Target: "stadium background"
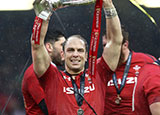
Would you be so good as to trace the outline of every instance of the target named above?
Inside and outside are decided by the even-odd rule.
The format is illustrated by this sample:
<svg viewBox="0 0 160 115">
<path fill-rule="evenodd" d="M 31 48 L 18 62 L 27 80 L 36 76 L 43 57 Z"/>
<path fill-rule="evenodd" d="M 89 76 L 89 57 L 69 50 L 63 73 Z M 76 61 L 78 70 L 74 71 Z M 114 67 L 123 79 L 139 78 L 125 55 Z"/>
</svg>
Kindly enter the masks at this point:
<svg viewBox="0 0 160 115">
<path fill-rule="evenodd" d="M 35 15 L 34 10 L 27 11 L 0 11 L 0 112 L 4 111 L 5 115 L 20 115 L 24 114 L 24 108 L 22 95 L 21 90 L 21 82 L 23 75 L 24 70 L 30 65 L 32 61 L 31 57 L 30 40 L 31 33 Z M 137 8 L 133 5 L 127 0 L 115 0 L 114 2 L 116 7 L 122 24 L 126 27 L 130 34 L 130 48 L 135 51 L 141 52 L 148 53 L 156 57 L 156 58 L 160 57 L 160 14 L 160 8 L 151 9 L 146 7 L 145 9 L 155 20 L 158 25 L 158 27 L 153 24 L 148 17 Z M 49 29 L 56 28 L 61 30 L 68 36 L 75 34 L 79 34 L 86 38 L 89 44 L 90 40 L 94 8 L 94 4 L 89 5 L 77 6 L 72 6 L 65 8 L 57 10 L 53 15 L 50 22 Z M 105 22 L 104 13 L 102 10 L 102 17 L 101 32 L 103 32 L 105 28 Z M 98 53 L 98 57 L 100 57 L 102 52 L 101 39 L 100 40 L 99 50 Z"/>
</svg>

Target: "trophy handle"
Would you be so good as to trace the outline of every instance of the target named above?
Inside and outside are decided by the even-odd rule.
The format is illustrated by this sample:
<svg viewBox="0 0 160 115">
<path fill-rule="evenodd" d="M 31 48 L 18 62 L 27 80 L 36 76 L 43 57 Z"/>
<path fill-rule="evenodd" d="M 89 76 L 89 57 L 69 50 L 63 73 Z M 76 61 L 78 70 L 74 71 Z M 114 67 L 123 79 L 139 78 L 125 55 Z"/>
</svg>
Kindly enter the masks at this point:
<svg viewBox="0 0 160 115">
<path fill-rule="evenodd" d="M 67 0 L 63 2 L 63 5 L 83 5 L 88 4 L 95 3 L 95 0 Z"/>
<path fill-rule="evenodd" d="M 47 0 L 35 0 L 33 4 L 34 9 L 36 16 L 37 16 L 42 19 L 45 20 L 47 20 L 50 16 L 52 13 L 53 9 L 51 1 Z"/>
</svg>

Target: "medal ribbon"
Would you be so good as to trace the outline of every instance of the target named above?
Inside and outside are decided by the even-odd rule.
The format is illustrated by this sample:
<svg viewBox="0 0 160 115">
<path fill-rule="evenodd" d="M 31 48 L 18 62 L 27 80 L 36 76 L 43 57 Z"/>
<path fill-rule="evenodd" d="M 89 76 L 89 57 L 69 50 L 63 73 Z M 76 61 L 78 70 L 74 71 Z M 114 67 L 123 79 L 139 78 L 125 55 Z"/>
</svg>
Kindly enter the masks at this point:
<svg viewBox="0 0 160 115">
<path fill-rule="evenodd" d="M 99 40 L 100 35 L 101 23 L 101 18 L 102 2 L 104 1 L 100 0 L 97 0 L 95 5 L 94 16 L 92 26 L 92 30 L 90 43 L 89 58 L 89 66 L 88 68 L 89 72 L 89 76 L 93 76 L 93 77 L 95 76 L 96 68 L 97 55 Z"/>
<path fill-rule="evenodd" d="M 75 97 L 78 105 L 79 107 L 82 106 L 83 102 L 84 99 L 81 97 L 84 96 L 84 92 L 85 80 L 85 75 L 82 75 L 80 78 L 80 91 L 79 91 L 77 86 L 75 82 L 71 76 L 72 84 L 73 87 L 75 91 L 76 92 L 78 93 L 75 93 Z M 79 95 L 81 94 L 82 96 Z"/>
<path fill-rule="evenodd" d="M 120 87 L 120 90 L 118 87 L 117 78 L 115 72 L 112 77 L 113 81 L 114 84 L 118 95 L 120 95 L 121 92 L 125 85 L 126 80 L 130 66 L 131 63 L 132 53 L 130 50 L 129 56 L 127 60 L 127 61 L 124 72 L 122 80 Z"/>
<path fill-rule="evenodd" d="M 36 16 L 35 18 L 33 27 L 32 32 L 32 42 L 33 40 L 35 44 L 40 44 L 40 36 L 41 28 L 43 20 L 40 18 Z"/>
<path fill-rule="evenodd" d="M 77 86 L 75 82 L 75 79 L 74 81 L 71 74 L 70 74 L 66 71 L 64 72 L 68 75 L 69 75 L 72 81 L 72 85 L 74 89 L 75 94 L 74 92 L 76 100 L 79 107 L 82 106 L 84 98 L 83 99 L 84 94 L 85 80 L 85 72 L 83 72 L 83 73 L 80 77 L 80 91 L 79 91 Z"/>
<path fill-rule="evenodd" d="M 93 108 L 87 101 L 84 97 L 84 95 L 83 97 L 84 93 L 83 95 L 78 92 L 77 93 L 74 89 L 70 88 L 70 89 L 76 93 L 80 94 L 78 95 L 81 96 L 86 103 L 93 112 L 95 115 L 97 115 L 97 114 Z M 63 75 L 59 70 L 59 72 L 64 80 L 67 86 L 70 87 L 63 76 Z M 71 76 L 66 70 L 64 71 L 67 75 Z M 84 81 L 85 79 L 85 71 L 82 76 L 84 76 Z M 85 81 L 83 82 L 85 83 Z M 83 85 L 85 86 L 85 84 Z M 81 84 L 82 84 L 82 83 L 81 82 Z M 83 87 L 83 89 L 84 89 L 84 88 Z"/>
</svg>

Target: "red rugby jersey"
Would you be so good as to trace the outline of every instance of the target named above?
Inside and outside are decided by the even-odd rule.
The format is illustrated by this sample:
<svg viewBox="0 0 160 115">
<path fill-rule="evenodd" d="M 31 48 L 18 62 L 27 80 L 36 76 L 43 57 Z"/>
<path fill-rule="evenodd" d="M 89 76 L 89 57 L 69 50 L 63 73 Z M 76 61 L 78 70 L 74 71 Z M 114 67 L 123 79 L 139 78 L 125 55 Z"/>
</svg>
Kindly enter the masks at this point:
<svg viewBox="0 0 160 115">
<path fill-rule="evenodd" d="M 61 71 L 62 75 L 61 75 L 59 71 L 56 67 L 51 64 L 48 69 L 45 73 L 39 80 L 46 94 L 46 102 L 48 106 L 49 110 L 52 114 L 64 115 L 76 115 L 79 108 L 79 107 L 77 104 L 74 93 L 72 89 L 73 88 L 72 85 L 70 76 L 66 75 L 65 73 Z M 90 78 L 87 73 L 86 71 L 85 78 L 85 80 L 84 97 L 88 103 L 92 106 L 98 115 L 103 115 L 104 111 L 105 90 L 106 86 L 105 88 L 106 77 L 104 76 L 106 71 L 105 64 L 103 58 L 100 58 L 97 62 L 96 76 L 94 78 Z M 81 107 L 84 111 L 84 115 L 94 115 L 93 111 L 91 110 L 85 101 L 83 101 L 83 105 Z M 75 81 L 79 89 L 80 85 L 80 77 L 82 73 L 77 76 Z"/>
<path fill-rule="evenodd" d="M 126 79 L 125 85 L 123 89 L 120 94 L 120 96 L 122 99 L 120 104 L 118 106 L 115 102 L 116 98 L 117 98 L 117 94 L 116 89 L 113 82 L 112 78 L 113 72 L 111 72 L 108 74 L 106 76 L 108 80 L 107 85 L 106 91 L 105 108 L 105 115 L 117 115 L 121 114 L 126 115 L 132 115 L 136 114 L 131 110 L 135 107 L 131 105 L 134 101 L 134 98 L 132 98 L 132 95 L 134 91 L 135 82 L 137 82 L 137 78 L 139 74 L 140 70 L 144 64 L 149 63 L 147 62 L 152 63 L 153 61 L 153 59 L 147 55 L 143 53 L 136 53 L 132 51 L 132 56 L 131 63 L 127 78 Z M 124 70 L 126 63 L 124 63 L 119 67 L 115 70 L 117 78 L 118 85 L 120 88 L 121 81 L 123 76 Z"/>
<path fill-rule="evenodd" d="M 41 86 L 35 74 L 33 69 L 33 65 L 30 65 L 28 69 L 25 72 L 22 83 L 22 92 L 23 94 L 24 104 L 26 112 L 27 115 L 44 115 L 39 106 L 37 105 L 39 104 L 41 100 L 45 98 L 45 94 L 44 91 Z"/>
<path fill-rule="evenodd" d="M 141 71 L 138 79 L 136 88 L 135 93 L 135 111 L 137 115 L 144 115 L 145 112 L 145 115 L 151 115 L 151 113 L 149 107 L 152 103 L 159 102 L 160 102 L 160 66 L 159 66 L 152 64 L 148 64 L 144 65 L 144 66 Z"/>
</svg>

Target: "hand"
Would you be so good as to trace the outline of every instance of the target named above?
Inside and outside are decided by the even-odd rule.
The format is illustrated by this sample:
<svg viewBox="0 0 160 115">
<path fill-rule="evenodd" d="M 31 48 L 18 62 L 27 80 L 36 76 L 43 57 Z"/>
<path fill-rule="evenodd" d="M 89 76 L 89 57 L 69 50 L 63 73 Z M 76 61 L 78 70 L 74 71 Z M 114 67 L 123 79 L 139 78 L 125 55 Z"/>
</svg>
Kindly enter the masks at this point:
<svg viewBox="0 0 160 115">
<path fill-rule="evenodd" d="M 35 15 L 44 20 L 45 20 L 49 19 L 52 13 L 53 8 L 52 5 L 51 1 L 43 0 L 35 0 L 33 4 L 35 13 L 37 14 Z"/>
</svg>

